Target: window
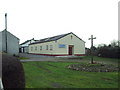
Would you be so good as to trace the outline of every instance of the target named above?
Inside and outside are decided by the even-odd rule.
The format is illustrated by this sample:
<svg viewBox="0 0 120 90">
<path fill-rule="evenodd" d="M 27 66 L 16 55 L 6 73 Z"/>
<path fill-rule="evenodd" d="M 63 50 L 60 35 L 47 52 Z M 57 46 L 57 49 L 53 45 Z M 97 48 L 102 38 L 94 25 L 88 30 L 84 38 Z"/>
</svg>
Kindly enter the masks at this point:
<svg viewBox="0 0 120 90">
<path fill-rule="evenodd" d="M 72 34 L 71 36 L 71 40 L 73 38 Z"/>
<path fill-rule="evenodd" d="M 50 45 L 50 50 L 53 50 L 53 45 Z"/>
<path fill-rule="evenodd" d="M 31 51 L 33 51 L 33 47 L 31 47 Z"/>
<path fill-rule="evenodd" d="M 46 45 L 46 50 L 48 50 L 48 45 Z"/>
<path fill-rule="evenodd" d="M 37 46 L 35 46 L 35 50 L 37 50 Z"/>
<path fill-rule="evenodd" d="M 42 46 L 40 46 L 40 50 L 42 50 Z"/>
</svg>

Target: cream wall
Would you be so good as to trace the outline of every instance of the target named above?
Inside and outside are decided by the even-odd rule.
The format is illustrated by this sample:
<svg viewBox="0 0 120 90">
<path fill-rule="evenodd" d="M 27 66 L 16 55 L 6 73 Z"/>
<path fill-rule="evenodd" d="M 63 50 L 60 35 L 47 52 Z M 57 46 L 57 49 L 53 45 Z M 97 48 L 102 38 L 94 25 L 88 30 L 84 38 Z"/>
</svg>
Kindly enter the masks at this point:
<svg viewBox="0 0 120 90">
<path fill-rule="evenodd" d="M 53 41 L 49 42 L 41 43 L 29 45 L 29 53 L 43 54 L 52 54 L 56 53 L 55 46 L 56 48 L 56 44 L 55 41 Z M 51 51 L 50 49 L 50 45 L 52 45 L 53 49 Z M 46 45 L 48 45 L 48 50 L 46 50 Z M 40 46 L 42 46 L 42 50 L 40 50 Z M 33 50 L 31 52 L 31 47 L 33 47 Z M 35 50 L 35 47 L 37 47 L 37 50 Z"/>
<path fill-rule="evenodd" d="M 74 34 L 69 34 L 69 35 L 66 36 L 56 41 L 47 42 L 35 44 L 29 45 L 29 53 L 44 54 L 68 54 L 68 51 L 69 45 L 74 45 L 74 54 L 85 54 L 85 42 L 76 37 Z M 64 48 L 59 48 L 59 44 L 63 44 L 67 46 Z M 53 50 L 50 50 L 50 45 L 54 46 L 53 47 Z M 48 45 L 48 50 L 46 50 L 46 45 Z M 40 50 L 40 46 L 42 46 L 42 50 Z M 35 50 L 35 48 L 37 45 L 37 50 Z M 31 47 L 33 47 L 33 49 L 31 52 Z M 71 40 L 71 35 L 72 35 L 72 39 Z"/>
<path fill-rule="evenodd" d="M 74 45 L 74 54 L 85 54 L 85 42 L 84 42 L 78 38 L 77 38 L 74 34 L 70 34 L 58 40 L 57 45 L 61 44 L 65 44 L 66 45 L 66 49 L 65 53 L 69 54 L 68 53 L 69 44 L 70 45 Z M 59 51 L 59 55 L 60 54 L 64 52 L 64 49 L 62 49 L 56 48 L 56 51 Z M 72 35 L 72 39 L 71 40 L 71 35 Z"/>
</svg>

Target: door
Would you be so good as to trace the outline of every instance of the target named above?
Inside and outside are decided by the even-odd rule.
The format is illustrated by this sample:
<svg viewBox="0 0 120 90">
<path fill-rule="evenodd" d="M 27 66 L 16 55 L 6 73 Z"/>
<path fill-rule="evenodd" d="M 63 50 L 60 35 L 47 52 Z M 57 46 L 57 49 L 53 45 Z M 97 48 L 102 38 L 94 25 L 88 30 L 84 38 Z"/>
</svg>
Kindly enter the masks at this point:
<svg viewBox="0 0 120 90">
<path fill-rule="evenodd" d="M 24 46 L 22 49 L 22 53 L 24 53 L 25 49 L 24 51 Z"/>
<path fill-rule="evenodd" d="M 74 50 L 73 52 L 74 45 L 73 47 L 73 45 L 69 45 L 69 47 L 68 51 L 69 55 L 73 55 Z"/>
</svg>

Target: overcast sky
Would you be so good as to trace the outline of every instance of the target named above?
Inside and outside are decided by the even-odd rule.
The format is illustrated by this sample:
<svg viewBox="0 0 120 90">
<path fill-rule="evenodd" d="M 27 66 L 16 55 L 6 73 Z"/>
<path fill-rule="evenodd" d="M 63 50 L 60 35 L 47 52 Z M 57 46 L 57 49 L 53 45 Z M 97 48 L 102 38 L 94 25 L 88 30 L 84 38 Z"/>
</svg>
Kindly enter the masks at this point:
<svg viewBox="0 0 120 90">
<path fill-rule="evenodd" d="M 1 0 L 0 3 L 0 31 L 4 30 L 5 29 L 4 18 L 4 14 L 7 13 L 8 23 L 8 31 L 9 31 L 20 39 L 20 43 L 33 38 L 37 39 L 42 39 L 44 38 L 53 36 L 67 33 L 72 32 L 82 39 L 86 42 L 86 47 L 90 47 L 91 42 L 88 39 L 91 35 L 92 34 L 98 39 L 94 40 L 94 45 L 102 44 L 103 43 L 108 44 L 113 40 L 117 40 L 118 38 L 118 1 L 120 0 Z"/>
</svg>

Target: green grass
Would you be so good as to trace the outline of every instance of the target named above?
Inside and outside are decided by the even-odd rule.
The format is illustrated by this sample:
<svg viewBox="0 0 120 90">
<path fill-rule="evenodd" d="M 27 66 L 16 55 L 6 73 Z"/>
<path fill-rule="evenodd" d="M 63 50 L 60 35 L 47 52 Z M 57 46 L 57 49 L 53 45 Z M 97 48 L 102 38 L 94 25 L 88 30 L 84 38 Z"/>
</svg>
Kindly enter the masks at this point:
<svg viewBox="0 0 120 90">
<path fill-rule="evenodd" d="M 118 65 L 118 60 L 120 60 L 120 59 L 108 58 L 106 58 L 94 56 L 93 58 L 95 62 L 106 63 L 107 64 L 111 64 Z M 91 56 L 86 56 L 82 59 L 86 61 L 84 62 L 90 62 L 91 60 Z"/>
<path fill-rule="evenodd" d="M 86 72 L 71 70 L 67 68 L 66 67 L 71 64 L 79 64 L 76 62 L 24 62 L 23 64 L 25 72 L 26 82 L 26 88 L 118 88 L 118 72 Z"/>
</svg>

